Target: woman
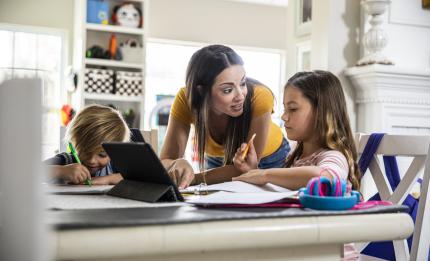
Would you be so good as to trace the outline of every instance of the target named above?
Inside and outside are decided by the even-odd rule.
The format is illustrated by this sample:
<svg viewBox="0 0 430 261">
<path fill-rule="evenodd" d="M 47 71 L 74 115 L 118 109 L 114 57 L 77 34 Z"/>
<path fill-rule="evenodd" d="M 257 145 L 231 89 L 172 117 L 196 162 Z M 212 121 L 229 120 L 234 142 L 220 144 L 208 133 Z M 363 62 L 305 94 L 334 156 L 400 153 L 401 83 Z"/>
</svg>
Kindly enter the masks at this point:
<svg viewBox="0 0 430 261">
<path fill-rule="evenodd" d="M 255 150 L 250 150 L 256 153 L 260 168 L 282 167 L 289 150 L 288 142 L 283 137 L 280 127 L 271 121 L 271 116 L 273 112 L 274 98 L 270 90 L 257 81 L 247 78 L 241 57 L 229 47 L 221 45 L 211 45 L 198 50 L 191 58 L 186 73 L 186 87 L 181 89 L 176 96 L 172 107 L 164 143 L 161 152 L 160 157 L 164 165 L 168 167 L 169 174 L 182 189 L 192 184 L 198 184 L 204 182 L 210 184 L 228 181 L 242 173 L 250 170 L 246 168 L 236 168 L 232 163 L 235 153 L 242 143 L 248 141 L 255 132 Z M 200 174 L 195 174 L 191 166 L 183 157 L 187 143 L 191 124 L 195 125 L 195 142 L 198 153 Z"/>
</svg>

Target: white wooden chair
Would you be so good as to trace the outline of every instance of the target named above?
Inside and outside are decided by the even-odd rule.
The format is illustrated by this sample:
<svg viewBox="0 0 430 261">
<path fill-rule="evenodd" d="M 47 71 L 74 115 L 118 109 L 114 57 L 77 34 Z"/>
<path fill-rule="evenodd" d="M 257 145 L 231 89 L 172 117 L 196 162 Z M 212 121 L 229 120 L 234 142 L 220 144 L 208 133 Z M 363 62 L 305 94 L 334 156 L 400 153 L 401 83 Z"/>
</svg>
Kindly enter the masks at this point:
<svg viewBox="0 0 430 261">
<path fill-rule="evenodd" d="M 430 243 L 430 207 L 427 205 L 430 204 L 429 184 L 430 180 L 430 136 L 389 135 L 385 135 L 380 144 L 377 151 L 369 165 L 369 169 L 378 191 L 382 200 L 389 201 L 396 204 L 401 204 L 409 193 L 419 177 L 424 166 L 422 187 L 421 190 L 418 211 L 415 224 L 413 241 L 410 254 L 406 240 L 401 240 L 393 241 L 396 258 L 396 260 L 428 260 L 429 247 Z M 377 155 L 414 157 L 412 162 L 403 176 L 401 174 L 401 180 L 394 192 L 391 187 L 387 178 L 384 174 L 383 168 Z M 370 135 L 356 135 L 356 139 L 359 156 L 362 153 Z M 367 244 L 361 246 L 362 250 Z"/>
<path fill-rule="evenodd" d="M 146 142 L 150 144 L 156 154 L 158 155 L 158 130 L 156 129 L 152 129 L 150 130 L 141 130 L 141 133 Z"/>
</svg>

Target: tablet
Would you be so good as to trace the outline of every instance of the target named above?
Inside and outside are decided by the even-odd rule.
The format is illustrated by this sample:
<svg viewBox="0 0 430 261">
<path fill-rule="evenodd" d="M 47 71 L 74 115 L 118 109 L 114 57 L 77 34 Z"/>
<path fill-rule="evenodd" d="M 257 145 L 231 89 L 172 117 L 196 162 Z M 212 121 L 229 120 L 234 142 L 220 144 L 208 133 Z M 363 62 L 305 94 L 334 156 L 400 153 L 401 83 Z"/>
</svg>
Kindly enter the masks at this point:
<svg viewBox="0 0 430 261">
<path fill-rule="evenodd" d="M 123 176 L 124 180 L 139 181 L 145 183 L 156 183 L 153 187 L 158 184 L 170 186 L 172 188 L 175 195 L 178 200 L 183 201 L 183 198 L 176 185 L 172 180 L 156 154 L 148 143 L 142 142 L 114 142 L 110 143 L 103 143 L 102 146 L 111 159 L 112 164 L 119 173 Z"/>
</svg>

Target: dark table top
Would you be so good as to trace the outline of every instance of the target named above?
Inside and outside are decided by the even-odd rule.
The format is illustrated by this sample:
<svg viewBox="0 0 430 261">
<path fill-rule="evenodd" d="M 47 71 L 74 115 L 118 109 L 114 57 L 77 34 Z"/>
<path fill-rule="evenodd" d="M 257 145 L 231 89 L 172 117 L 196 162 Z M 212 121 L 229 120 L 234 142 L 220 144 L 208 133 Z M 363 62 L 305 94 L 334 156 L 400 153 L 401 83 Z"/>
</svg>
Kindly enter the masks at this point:
<svg viewBox="0 0 430 261">
<path fill-rule="evenodd" d="M 74 210 L 48 210 L 46 214 L 48 224 L 58 230 L 92 228 L 117 227 L 153 225 L 181 224 L 186 223 L 229 220 L 272 218 L 281 218 L 311 216 L 348 215 L 376 214 L 406 212 L 408 211 L 408 207 L 401 205 L 393 205 L 391 206 L 376 206 L 371 208 L 358 210 L 328 211 L 322 211 L 309 209 L 293 208 L 207 208 L 188 206 L 162 207 L 136 208 L 96 209 Z"/>
</svg>

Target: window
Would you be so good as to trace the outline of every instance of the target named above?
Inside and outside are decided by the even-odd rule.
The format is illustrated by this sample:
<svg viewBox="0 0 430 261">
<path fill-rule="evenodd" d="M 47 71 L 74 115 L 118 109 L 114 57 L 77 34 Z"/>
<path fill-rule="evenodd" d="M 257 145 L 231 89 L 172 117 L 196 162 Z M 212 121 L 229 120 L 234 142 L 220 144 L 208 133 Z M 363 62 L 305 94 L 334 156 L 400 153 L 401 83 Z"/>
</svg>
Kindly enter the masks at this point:
<svg viewBox="0 0 430 261">
<path fill-rule="evenodd" d="M 205 45 L 205 44 L 158 40 L 150 40 L 147 44 L 147 51 L 146 60 L 147 69 L 146 73 L 145 112 L 145 122 L 147 127 L 156 127 L 156 121 L 151 115 L 152 110 L 156 105 L 160 97 L 170 97 L 175 95 L 180 87 L 185 86 L 185 73 L 188 62 L 193 53 Z M 231 46 L 244 59 L 247 75 L 260 81 L 269 87 L 272 91 L 276 99 L 274 118 L 278 120 L 282 111 L 282 98 L 284 79 L 284 53 L 280 50 L 273 50 L 237 47 Z"/>
<path fill-rule="evenodd" d="M 280 124 L 280 119 L 283 109 L 283 88 L 285 75 L 284 56 L 283 51 L 279 50 L 258 50 L 239 48 L 234 48 L 242 58 L 244 60 L 245 68 L 247 75 L 248 76 L 261 82 L 270 88 L 275 98 L 274 113 L 271 118 L 277 123 Z"/>
<path fill-rule="evenodd" d="M 153 41 L 147 43 L 146 56 L 146 64 L 147 68 L 145 81 L 145 116 L 144 121 L 148 127 L 158 127 L 153 113 L 151 113 L 156 106 L 160 99 L 160 97 L 174 97 L 179 89 L 181 87 L 185 86 L 185 73 L 188 62 L 194 52 L 198 50 L 200 46 L 193 45 L 159 42 L 151 42 Z"/>
<path fill-rule="evenodd" d="M 41 78 L 43 81 L 43 87 L 42 146 L 42 155 L 43 159 L 51 156 L 59 150 L 60 146 L 60 120 L 58 110 L 60 108 L 62 93 L 62 75 L 65 50 L 65 34 L 61 31 L 53 29 L 37 28 L 28 28 L 19 26 L 5 25 L 0 25 L 0 83 L 6 80 L 16 78 Z M 25 97 L 22 98 L 25 103 Z M 53 126 L 59 126 L 54 129 Z"/>
</svg>

